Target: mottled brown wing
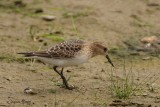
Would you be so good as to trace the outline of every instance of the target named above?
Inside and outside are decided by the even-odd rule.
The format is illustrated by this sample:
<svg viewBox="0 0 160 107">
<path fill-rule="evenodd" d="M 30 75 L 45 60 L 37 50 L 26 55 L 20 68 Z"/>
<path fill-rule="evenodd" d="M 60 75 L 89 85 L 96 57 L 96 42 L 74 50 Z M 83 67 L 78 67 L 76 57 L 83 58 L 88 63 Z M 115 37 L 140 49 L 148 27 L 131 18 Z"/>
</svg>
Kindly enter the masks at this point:
<svg viewBox="0 0 160 107">
<path fill-rule="evenodd" d="M 21 52 L 17 54 L 22 54 L 26 56 L 24 57 L 31 57 L 36 56 L 40 57 L 55 58 L 60 58 L 58 59 L 63 58 L 70 58 L 74 57 L 75 54 L 82 49 L 83 45 L 85 42 L 81 40 L 72 40 L 64 42 L 63 42 L 54 46 L 46 51 L 34 52 Z"/>
<path fill-rule="evenodd" d="M 74 57 L 75 54 L 82 49 L 83 45 L 85 42 L 81 40 L 71 40 L 69 41 L 63 42 L 59 44 L 56 45 L 48 50 L 47 53 L 49 55 L 53 58 L 70 58 Z"/>
</svg>

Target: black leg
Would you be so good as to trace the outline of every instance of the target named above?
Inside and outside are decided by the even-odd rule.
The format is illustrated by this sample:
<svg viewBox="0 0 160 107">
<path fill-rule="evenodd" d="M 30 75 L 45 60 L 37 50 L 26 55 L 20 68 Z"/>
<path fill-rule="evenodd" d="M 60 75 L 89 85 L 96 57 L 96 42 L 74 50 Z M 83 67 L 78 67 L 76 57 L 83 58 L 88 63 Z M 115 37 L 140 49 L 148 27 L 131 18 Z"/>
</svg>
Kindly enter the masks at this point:
<svg viewBox="0 0 160 107">
<path fill-rule="evenodd" d="M 53 68 L 55 72 L 59 74 L 63 82 L 63 84 L 65 87 L 65 88 L 70 90 L 74 88 L 71 87 L 70 88 L 66 79 L 63 74 L 63 67 L 62 69 L 59 73 L 57 69 L 58 66 L 54 66 Z"/>
</svg>

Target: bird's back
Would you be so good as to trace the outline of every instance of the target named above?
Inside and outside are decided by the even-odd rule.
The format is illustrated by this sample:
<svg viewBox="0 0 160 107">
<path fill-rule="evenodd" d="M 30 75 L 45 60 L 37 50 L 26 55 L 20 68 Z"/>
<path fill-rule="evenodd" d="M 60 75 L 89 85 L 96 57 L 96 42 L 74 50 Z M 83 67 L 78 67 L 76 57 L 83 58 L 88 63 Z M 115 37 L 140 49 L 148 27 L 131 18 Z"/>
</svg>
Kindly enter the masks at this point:
<svg viewBox="0 0 160 107">
<path fill-rule="evenodd" d="M 72 40 L 64 42 L 63 42 L 54 46 L 47 50 L 47 52 L 50 56 L 51 54 L 51 57 L 58 58 L 73 58 L 80 50 L 81 52 L 81 48 L 82 50 L 84 43 L 85 45 L 85 41 L 79 40 Z"/>
</svg>

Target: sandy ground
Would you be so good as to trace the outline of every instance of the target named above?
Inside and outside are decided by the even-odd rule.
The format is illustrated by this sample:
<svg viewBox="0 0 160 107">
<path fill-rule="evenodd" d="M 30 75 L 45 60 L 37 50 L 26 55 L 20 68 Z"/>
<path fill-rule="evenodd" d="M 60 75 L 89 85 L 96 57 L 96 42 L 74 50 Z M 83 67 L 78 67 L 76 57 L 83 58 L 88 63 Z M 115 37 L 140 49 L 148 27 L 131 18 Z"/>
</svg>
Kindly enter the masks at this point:
<svg viewBox="0 0 160 107">
<path fill-rule="evenodd" d="M 65 68 L 65 74 L 67 78 L 70 78 L 69 83 L 79 88 L 71 91 L 60 87 L 61 81 L 58 75 L 50 68 L 36 61 L 35 63 L 29 60 L 23 60 L 22 56 L 15 54 L 18 52 L 38 50 L 42 50 L 54 45 L 59 41 L 55 40 L 52 40 L 48 38 L 38 38 L 40 35 L 52 33 L 65 40 L 74 39 L 83 39 L 91 41 L 101 41 L 110 49 L 120 47 L 125 47 L 123 41 L 132 38 L 139 39 L 146 36 L 160 36 L 160 19 L 159 21 L 160 13 L 160 0 L 78 0 L 58 0 L 23 0 L 21 4 L 13 2 L 16 0 L 1 0 L 0 3 L 0 107 L 76 107 L 103 107 L 116 106 L 113 101 L 117 100 L 113 90 L 111 91 L 110 87 L 112 82 L 110 79 L 112 70 L 111 67 L 103 56 L 99 56 L 92 59 L 87 63 L 77 66 Z M 124 104 L 118 104 L 117 107 L 125 106 L 128 107 L 160 107 L 160 92 L 159 87 L 160 77 L 160 62 L 159 58 L 153 56 L 148 60 L 142 60 L 143 55 L 141 56 L 125 56 L 126 61 L 125 64 L 128 73 L 132 68 L 132 75 L 135 83 L 140 84 L 137 91 L 127 100 L 119 100 Z M 123 79 L 124 69 L 123 71 L 124 63 L 124 57 L 117 56 L 116 54 L 110 54 L 111 57 L 116 67 L 113 74 L 114 78 Z M 28 87 L 32 88 L 38 93 L 34 95 L 26 94 L 24 93 L 24 89 Z M 57 17 L 52 21 L 46 21 L 42 19 L 42 15 L 51 15 Z M 39 11 L 37 10 L 43 10 L 43 12 Z"/>
</svg>

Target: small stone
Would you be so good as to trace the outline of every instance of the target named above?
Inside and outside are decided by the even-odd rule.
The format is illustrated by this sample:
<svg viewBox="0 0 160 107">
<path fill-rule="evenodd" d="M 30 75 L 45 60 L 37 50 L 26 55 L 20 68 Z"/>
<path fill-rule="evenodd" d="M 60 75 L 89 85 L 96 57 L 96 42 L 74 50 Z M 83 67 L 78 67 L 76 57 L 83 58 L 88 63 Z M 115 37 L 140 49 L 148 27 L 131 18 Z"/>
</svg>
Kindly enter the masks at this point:
<svg viewBox="0 0 160 107">
<path fill-rule="evenodd" d="M 141 58 L 144 60 L 148 60 L 152 58 L 148 56 L 146 57 Z"/>
<path fill-rule="evenodd" d="M 52 21 L 56 19 L 56 17 L 51 15 L 46 15 L 42 16 L 42 19 L 46 21 Z"/>
<path fill-rule="evenodd" d="M 14 5 L 18 7 L 25 7 L 27 5 L 21 1 L 23 0 L 18 0 L 14 2 Z"/>
<path fill-rule="evenodd" d="M 43 13 L 43 9 L 39 8 L 40 9 L 36 9 L 35 12 L 36 13 Z"/>
<path fill-rule="evenodd" d="M 29 88 L 25 88 L 24 91 L 24 93 L 34 95 L 38 93 L 33 90 L 34 89 Z"/>
<path fill-rule="evenodd" d="M 43 39 L 39 39 L 38 42 L 43 42 Z"/>
<path fill-rule="evenodd" d="M 68 72 L 68 73 L 73 71 L 70 70 L 65 71 Z"/>
<path fill-rule="evenodd" d="M 8 81 L 11 81 L 11 77 L 2 77 Z"/>
<path fill-rule="evenodd" d="M 149 94 L 146 93 L 141 94 L 145 97 Z"/>
<path fill-rule="evenodd" d="M 152 92 L 156 92 L 159 88 L 159 85 L 155 83 L 153 83 L 149 86 L 149 90 Z"/>
<path fill-rule="evenodd" d="M 151 43 L 147 43 L 145 46 L 145 48 L 149 48 L 153 45 Z"/>
</svg>

